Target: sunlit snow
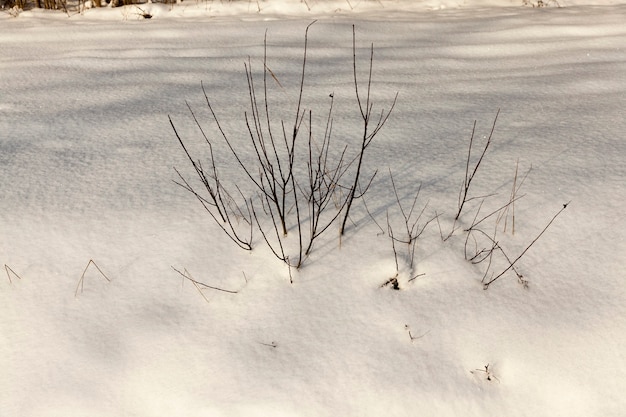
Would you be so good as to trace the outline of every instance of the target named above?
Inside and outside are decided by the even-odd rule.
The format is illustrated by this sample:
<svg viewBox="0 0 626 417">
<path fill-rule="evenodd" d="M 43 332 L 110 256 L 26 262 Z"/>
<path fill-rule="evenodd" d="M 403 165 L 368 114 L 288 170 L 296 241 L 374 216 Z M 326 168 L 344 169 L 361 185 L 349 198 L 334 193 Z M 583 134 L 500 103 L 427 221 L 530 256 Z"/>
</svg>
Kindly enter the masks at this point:
<svg viewBox="0 0 626 417">
<path fill-rule="evenodd" d="M 186 1 L 80 11 L 25 10 L 14 16 L 0 12 L 0 416 L 620 416 L 626 413 L 626 5 L 620 1 L 554 1 L 549 7 L 524 6 L 521 1 Z M 359 145 L 359 111 L 352 77 L 353 24 L 359 79 L 366 80 L 370 46 L 374 45 L 371 96 L 375 116 L 389 107 L 398 92 L 396 108 L 365 154 L 366 181 L 377 172 L 364 200 L 356 200 L 346 234 L 340 241 L 335 224 L 316 243 L 301 270 L 290 269 L 270 252 L 258 231 L 250 253 L 236 247 L 215 224 L 194 196 L 176 184 L 176 170 L 193 179 L 193 171 L 170 126 L 169 116 L 198 159 L 208 157 L 186 102 L 215 141 L 222 178 L 231 184 L 246 184 L 247 176 L 232 158 L 213 123 L 201 88 L 201 81 L 225 131 L 250 156 L 244 113 L 250 111 L 244 63 L 250 65 L 259 86 L 263 71 L 264 37 L 267 37 L 268 84 L 275 114 L 293 123 L 302 67 L 304 31 L 313 20 L 309 33 L 303 107 L 313 112 L 318 134 L 322 134 L 330 95 L 334 96 L 333 142 L 352 151 Z M 467 150 L 475 121 L 475 141 L 483 145 L 500 111 L 491 144 L 472 184 L 472 197 L 484 197 L 482 216 L 509 202 L 517 168 L 519 185 L 524 177 L 515 205 L 484 230 L 497 231 L 497 240 L 513 259 L 520 255 L 564 206 L 569 205 L 514 265 L 523 279 L 511 271 L 484 289 L 486 263 L 468 262 L 463 251 L 474 244 L 465 231 L 480 216 L 476 214 L 483 198 L 468 201 L 468 212 L 455 224 L 453 218 L 466 171 Z M 412 270 L 401 256 L 397 272 L 387 221 L 400 233 L 403 222 L 390 177 L 406 210 L 420 188 L 415 211 L 423 211 L 420 224 L 430 221 L 418 241 Z M 197 287 L 179 271 L 201 283 L 235 293 Z M 383 284 L 397 274 L 399 291 Z M 492 268 L 498 273 L 506 262 L 501 256 Z"/>
</svg>

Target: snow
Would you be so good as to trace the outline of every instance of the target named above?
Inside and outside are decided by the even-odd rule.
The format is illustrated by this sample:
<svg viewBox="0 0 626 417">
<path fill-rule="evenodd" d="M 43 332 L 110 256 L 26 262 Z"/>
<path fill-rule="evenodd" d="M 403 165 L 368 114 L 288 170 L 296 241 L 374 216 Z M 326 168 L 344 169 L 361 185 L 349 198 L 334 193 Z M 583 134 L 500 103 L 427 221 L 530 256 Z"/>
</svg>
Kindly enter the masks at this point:
<svg viewBox="0 0 626 417">
<path fill-rule="evenodd" d="M 0 416 L 44 416 L 621 416 L 625 413 L 626 357 L 625 219 L 626 133 L 626 6 L 622 1 L 564 1 L 558 7 L 530 8 L 509 0 L 381 2 L 209 2 L 139 5 L 152 19 L 140 18 L 136 7 L 89 9 L 78 15 L 28 9 L 15 18 L 0 13 L 0 178 L 2 185 L 0 214 Z M 439 214 L 419 239 L 414 273 L 423 274 L 410 282 L 406 263 L 400 263 L 400 291 L 380 286 L 396 273 L 391 243 L 357 201 L 346 236 L 339 242 L 335 227 L 322 237 L 302 269 L 291 273 L 264 245 L 258 232 L 251 254 L 237 248 L 220 231 L 194 197 L 175 184 L 175 167 L 189 177 L 193 173 L 169 124 L 168 115 L 187 142 L 200 153 L 202 139 L 185 104 L 187 100 L 209 131 L 214 133 L 199 82 L 203 82 L 222 124 L 230 132 L 240 132 L 248 98 L 244 67 L 249 57 L 257 78 L 263 65 L 263 38 L 267 32 L 268 64 L 282 87 L 272 84 L 274 103 L 292 120 L 301 67 L 305 27 L 318 18 L 310 28 L 304 104 L 323 119 L 331 92 L 335 98 L 335 138 L 356 147 L 359 125 L 352 81 L 352 28 L 355 24 L 359 75 L 364 78 L 371 42 L 374 46 L 373 91 L 375 114 L 399 97 L 389 121 L 366 153 L 366 170 L 379 172 L 365 198 L 369 210 L 386 232 L 386 212 L 399 232 L 402 221 L 391 187 L 389 168 L 406 208 L 421 184 L 418 210 L 427 205 L 423 220 Z M 483 266 L 465 261 L 462 229 L 444 242 L 440 235 L 451 230 L 474 120 L 478 143 L 488 135 L 499 108 L 493 142 L 477 175 L 472 195 L 497 194 L 487 199 L 484 214 L 508 201 L 518 160 L 520 177 L 532 167 L 515 205 L 515 232 L 499 232 L 500 243 L 515 257 L 522 252 L 566 202 L 572 201 L 516 265 L 529 283 L 525 289 L 511 272 L 483 290 Z M 227 181 L 244 184 L 247 178 L 222 148 L 218 158 Z M 199 291 L 173 267 L 208 285 L 238 292 Z M 477 199 L 461 222 L 467 227 L 477 209 Z"/>
</svg>

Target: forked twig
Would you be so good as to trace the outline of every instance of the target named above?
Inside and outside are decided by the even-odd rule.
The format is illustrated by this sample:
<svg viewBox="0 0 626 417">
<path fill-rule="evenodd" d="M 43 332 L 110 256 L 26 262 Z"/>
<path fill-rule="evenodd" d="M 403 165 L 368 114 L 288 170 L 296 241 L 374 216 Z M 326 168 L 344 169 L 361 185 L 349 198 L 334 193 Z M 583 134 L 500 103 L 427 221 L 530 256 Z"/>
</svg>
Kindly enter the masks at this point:
<svg viewBox="0 0 626 417">
<path fill-rule="evenodd" d="M 16 277 L 21 280 L 21 277 L 11 268 L 6 264 L 4 265 L 9 281 L 12 285 L 11 275 L 10 275 L 11 273 Z"/>
<path fill-rule="evenodd" d="M 412 276 L 415 266 L 415 256 L 418 240 L 427 227 L 435 218 L 425 221 L 422 225 L 418 225 L 429 203 L 426 203 L 420 212 L 415 212 L 416 205 L 421 192 L 421 183 L 419 186 L 409 208 L 405 209 L 402 204 L 391 169 L 389 169 L 389 173 L 392 187 L 398 208 L 404 223 L 404 229 L 402 237 L 397 237 L 395 234 L 389 218 L 389 213 L 387 213 L 387 233 L 391 241 L 393 250 L 397 274 L 399 274 L 398 252 L 396 247 L 396 243 L 405 245 L 406 249 L 405 260 L 407 263 Z M 424 274 L 418 274 L 409 278 L 409 282 L 415 279 Z"/>
<path fill-rule="evenodd" d="M 355 194 L 361 180 L 364 155 L 366 150 L 382 128 L 383 128 L 394 109 L 398 96 L 397 92 L 388 110 L 382 109 L 377 121 L 372 119 L 373 104 L 371 100 L 371 91 L 374 50 L 373 43 L 370 47 L 369 67 L 365 97 L 363 97 L 359 89 L 359 82 L 357 76 L 356 53 L 356 38 L 355 27 L 353 24 L 353 73 L 355 93 L 362 121 L 362 133 L 360 147 L 356 161 L 355 175 L 352 183 L 348 188 L 348 195 L 342 222 L 340 228 L 340 235 L 344 235 L 346 226 L 354 200 L 363 197 L 369 186 L 365 187 L 365 191 L 359 195 Z"/>
<path fill-rule="evenodd" d="M 465 170 L 465 176 L 463 184 L 459 193 L 458 205 L 458 209 L 454 219 L 456 223 L 460 216 L 466 203 L 478 197 L 470 197 L 468 196 L 472 181 L 475 177 L 487 151 L 491 143 L 499 114 L 500 110 L 498 109 L 489 135 L 480 155 L 476 163 L 472 169 L 470 169 L 470 165 L 475 134 L 476 126 L 476 122 L 474 122 L 469 144 Z"/>
</svg>

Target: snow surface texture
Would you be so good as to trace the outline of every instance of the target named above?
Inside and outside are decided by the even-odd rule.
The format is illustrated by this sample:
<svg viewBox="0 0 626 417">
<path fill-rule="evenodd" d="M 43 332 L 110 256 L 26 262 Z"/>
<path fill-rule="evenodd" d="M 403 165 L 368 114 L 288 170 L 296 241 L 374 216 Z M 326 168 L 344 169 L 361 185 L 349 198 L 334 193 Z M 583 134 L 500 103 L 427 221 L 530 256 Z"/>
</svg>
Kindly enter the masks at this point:
<svg viewBox="0 0 626 417">
<path fill-rule="evenodd" d="M 256 70 L 262 66 L 263 36 L 267 30 L 269 64 L 283 88 L 274 86 L 277 96 L 296 99 L 304 31 L 313 15 L 260 2 L 272 13 L 241 12 L 243 4 L 151 5 L 152 20 L 128 21 L 135 8 L 92 10 L 70 18 L 58 12 L 28 11 L 13 19 L 4 14 L 0 28 L 0 181 L 0 274 L 0 416 L 622 416 L 626 411 L 626 316 L 624 280 L 626 179 L 626 6 L 618 4 L 602 7 L 563 1 L 564 8 L 494 7 L 452 7 L 452 2 L 395 2 L 370 2 L 366 13 L 318 12 L 319 21 L 310 28 L 306 107 L 326 111 L 330 92 L 337 98 L 337 138 L 353 141 L 356 108 L 351 81 L 352 25 L 356 25 L 358 54 L 364 66 L 373 41 L 375 106 L 386 106 L 398 91 L 398 102 L 389 122 L 366 155 L 368 171 L 380 170 L 368 194 L 367 206 L 380 224 L 397 212 L 387 172 L 391 167 L 401 197 L 411 200 L 421 182 L 420 208 L 428 202 L 427 217 L 439 212 L 443 229 L 450 227 L 464 173 L 468 140 L 475 119 L 478 139 L 487 136 L 497 110 L 501 110 L 492 145 L 476 180 L 476 195 L 494 193 L 493 205 L 508 200 L 517 160 L 522 173 L 533 166 L 516 203 L 516 233 L 501 233 L 502 242 L 517 256 L 566 202 L 572 202 L 518 264 L 529 284 L 525 289 L 511 273 L 483 291 L 481 268 L 464 260 L 462 232 L 443 243 L 437 225 L 431 224 L 418 243 L 416 271 L 425 274 L 395 290 L 379 286 L 396 272 L 390 244 L 358 202 L 347 237 L 341 242 L 329 231 L 291 285 L 286 267 L 259 244 L 251 254 L 240 250 L 225 238 L 193 197 L 173 183 L 175 166 L 187 174 L 190 169 L 170 127 L 168 114 L 191 142 L 201 140 L 186 108 L 185 99 L 208 121 L 200 84 L 202 79 L 226 129 L 240 129 L 247 97 L 244 63 L 249 55 Z M 207 284 L 240 292 L 199 291 L 174 271 L 172 266 Z M 245 175 L 234 165 L 223 168 L 230 179 L 245 181 Z"/>
</svg>

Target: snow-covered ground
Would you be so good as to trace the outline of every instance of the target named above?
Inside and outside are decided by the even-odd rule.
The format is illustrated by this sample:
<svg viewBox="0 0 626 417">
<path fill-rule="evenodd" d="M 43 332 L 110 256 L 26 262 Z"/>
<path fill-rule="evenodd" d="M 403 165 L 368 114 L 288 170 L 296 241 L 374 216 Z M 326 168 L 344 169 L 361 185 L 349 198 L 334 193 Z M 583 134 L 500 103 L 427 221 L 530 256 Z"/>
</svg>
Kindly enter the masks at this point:
<svg viewBox="0 0 626 417">
<path fill-rule="evenodd" d="M 25 10 L 16 18 L 0 13 L 0 343 L 0 416 L 51 416 L 620 416 L 626 414 L 626 281 L 626 219 L 626 6 L 621 2 L 560 1 L 561 7 L 534 8 L 506 0 L 471 2 L 433 1 L 318 2 L 210 2 L 139 5 L 152 19 L 141 19 L 136 7 L 93 9 L 69 17 L 59 12 Z M 299 84 L 305 28 L 316 18 L 309 30 L 304 106 L 323 119 L 331 93 L 335 98 L 334 141 L 356 147 L 359 140 L 358 114 L 352 81 L 352 28 L 355 24 L 359 77 L 365 78 L 370 44 L 374 43 L 373 93 L 375 114 L 399 97 L 390 119 L 365 154 L 366 175 L 379 171 L 365 198 L 371 219 L 360 200 L 355 204 L 346 236 L 339 242 L 336 225 L 321 238 L 303 268 L 292 273 L 265 248 L 258 231 L 251 254 L 239 249 L 224 236 L 195 198 L 176 184 L 175 167 L 190 178 L 192 170 L 169 124 L 168 114 L 188 144 L 198 150 L 202 140 L 185 104 L 186 99 L 220 147 L 221 172 L 229 182 L 245 184 L 246 176 L 229 157 L 211 124 L 200 85 L 202 80 L 224 128 L 245 147 L 243 116 L 248 100 L 244 64 L 249 59 L 260 81 L 265 32 L 273 100 L 292 120 Z M 566 202 L 572 201 L 515 265 L 529 283 L 526 289 L 511 272 L 484 290 L 481 282 L 486 264 L 465 261 L 463 228 L 443 242 L 440 234 L 451 230 L 474 120 L 478 145 L 483 143 L 500 108 L 492 143 L 472 185 L 472 196 L 489 195 L 481 214 L 508 202 L 518 161 L 520 178 L 532 167 L 515 203 L 515 235 L 500 222 L 497 239 L 513 258 L 521 254 Z M 380 286 L 397 272 L 387 232 L 387 213 L 399 232 L 402 221 L 391 187 L 389 168 L 406 208 L 421 185 L 417 209 L 425 208 L 421 224 L 437 215 L 418 240 L 414 281 L 401 261 L 400 290 Z M 238 294 L 206 289 L 201 293 L 172 268 L 188 272 L 197 280 Z M 480 199 L 470 201 L 460 226 L 471 224 Z"/>
</svg>

